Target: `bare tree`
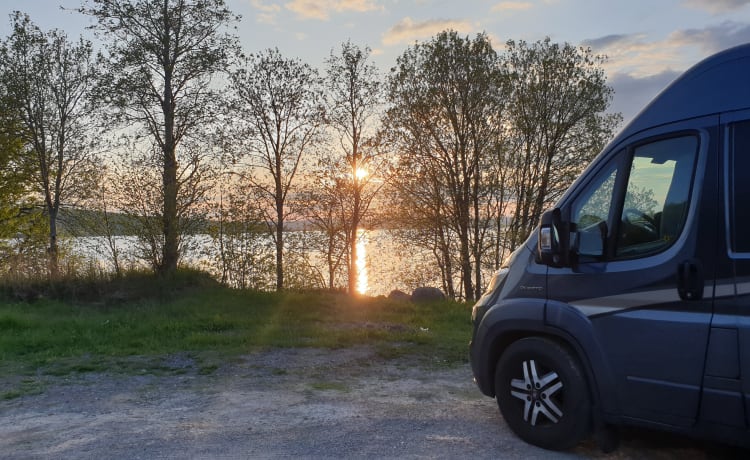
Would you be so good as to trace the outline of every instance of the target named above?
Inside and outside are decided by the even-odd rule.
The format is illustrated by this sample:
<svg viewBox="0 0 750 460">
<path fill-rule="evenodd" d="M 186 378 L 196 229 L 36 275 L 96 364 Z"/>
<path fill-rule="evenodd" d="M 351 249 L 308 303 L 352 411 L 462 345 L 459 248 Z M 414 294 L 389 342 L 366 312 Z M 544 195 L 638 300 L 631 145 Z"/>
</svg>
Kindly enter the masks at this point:
<svg viewBox="0 0 750 460">
<path fill-rule="evenodd" d="M 158 214 L 160 231 L 158 252 L 151 259 L 158 264 L 154 267 L 159 273 L 168 274 L 176 269 L 180 255 L 180 196 L 194 195 L 194 191 L 179 189 L 190 182 L 180 182 L 181 146 L 185 140 L 192 138 L 197 146 L 205 142 L 205 129 L 214 124 L 216 104 L 220 97 L 211 77 L 227 69 L 229 57 L 236 49 L 236 38 L 223 30 L 239 19 L 226 8 L 224 0 L 88 0 L 78 11 L 98 19 L 97 28 L 106 44 L 109 55 L 109 69 L 103 84 L 102 94 L 115 110 L 116 118 L 126 126 L 137 125 L 146 131 L 138 131 L 136 136 L 147 137 L 157 148 L 153 150 L 156 161 L 149 162 L 159 175 L 143 174 L 160 181 L 161 208 Z"/>
<path fill-rule="evenodd" d="M 50 277 L 58 277 L 58 217 L 62 204 L 72 204 L 89 190 L 95 175 L 95 159 L 90 146 L 94 133 L 92 95 L 98 75 L 99 67 L 91 43 L 82 39 L 71 43 L 62 31 L 54 30 L 44 33 L 27 16 L 17 11 L 12 17 L 13 32 L 0 46 L 0 84 L 19 115 L 23 142 L 29 154 L 33 156 L 35 165 L 35 190 L 40 194 L 48 221 L 48 264 Z"/>
<path fill-rule="evenodd" d="M 232 91 L 235 96 L 232 106 L 237 117 L 233 141 L 240 158 L 245 161 L 244 177 L 252 184 L 275 244 L 276 252 L 276 290 L 284 289 L 284 235 L 285 223 L 291 212 L 287 201 L 303 157 L 316 143 L 322 116 L 320 81 L 316 70 L 298 60 L 283 58 L 277 49 L 269 49 L 264 52 L 244 59 L 241 66 L 231 75 Z"/>
</svg>

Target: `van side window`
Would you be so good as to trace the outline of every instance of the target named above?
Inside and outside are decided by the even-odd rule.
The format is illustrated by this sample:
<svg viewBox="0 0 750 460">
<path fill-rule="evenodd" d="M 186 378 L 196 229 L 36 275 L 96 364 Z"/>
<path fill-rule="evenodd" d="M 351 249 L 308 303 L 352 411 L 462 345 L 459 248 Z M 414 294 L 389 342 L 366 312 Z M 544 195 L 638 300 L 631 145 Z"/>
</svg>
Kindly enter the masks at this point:
<svg viewBox="0 0 750 460">
<path fill-rule="evenodd" d="M 679 236 L 684 226 L 688 210 L 698 147 L 698 137 L 691 135 L 656 140 L 617 154 L 613 165 L 602 171 L 589 187 L 574 203 L 571 210 L 571 220 L 575 224 L 578 253 L 581 262 L 597 260 L 637 258 L 657 253 L 669 247 Z M 750 214 L 748 214 L 748 230 L 750 230 Z"/>
<path fill-rule="evenodd" d="M 743 121 L 730 125 L 729 141 L 730 145 L 729 174 L 729 209 L 731 244 L 732 251 L 736 253 L 750 253 L 750 204 L 750 180 L 748 180 L 748 173 L 750 166 L 750 121 Z"/>
<path fill-rule="evenodd" d="M 572 210 L 572 219 L 578 230 L 578 256 L 589 257 L 600 259 L 604 254 L 604 244 L 608 233 L 609 215 L 612 203 L 614 188 L 618 170 L 615 165 L 613 165 L 598 175 L 594 182 L 574 204 Z"/>
<path fill-rule="evenodd" d="M 698 141 L 696 136 L 686 136 L 657 141 L 635 148 L 622 211 L 616 246 L 616 254 L 617 258 L 638 256 L 655 253 L 668 247 L 679 235 L 686 219 L 696 159 Z"/>
</svg>

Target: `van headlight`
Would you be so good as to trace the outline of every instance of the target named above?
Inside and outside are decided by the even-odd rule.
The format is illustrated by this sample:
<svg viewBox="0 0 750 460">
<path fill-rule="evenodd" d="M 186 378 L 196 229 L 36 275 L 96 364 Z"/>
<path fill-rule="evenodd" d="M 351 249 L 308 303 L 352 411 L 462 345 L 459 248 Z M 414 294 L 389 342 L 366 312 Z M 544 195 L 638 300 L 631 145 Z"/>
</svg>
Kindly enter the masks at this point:
<svg viewBox="0 0 750 460">
<path fill-rule="evenodd" d="M 495 272 L 488 284 L 487 288 L 484 293 L 474 306 L 472 310 L 472 321 L 480 320 L 486 310 L 487 307 L 496 290 L 502 285 L 510 268 L 504 267 Z"/>
<path fill-rule="evenodd" d="M 480 321 L 489 307 L 490 302 L 495 296 L 496 291 L 501 288 L 509 272 L 510 268 L 523 250 L 525 246 L 521 245 L 512 252 L 501 264 L 501 268 L 494 273 L 489 282 L 487 288 L 484 293 L 476 303 L 472 310 L 472 322 Z"/>
</svg>

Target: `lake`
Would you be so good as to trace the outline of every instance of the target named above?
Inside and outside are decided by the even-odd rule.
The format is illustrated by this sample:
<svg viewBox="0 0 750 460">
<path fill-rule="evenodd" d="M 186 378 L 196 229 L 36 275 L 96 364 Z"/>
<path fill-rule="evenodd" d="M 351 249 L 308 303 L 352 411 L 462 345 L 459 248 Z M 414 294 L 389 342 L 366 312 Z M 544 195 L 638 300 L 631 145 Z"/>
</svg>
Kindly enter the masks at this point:
<svg viewBox="0 0 750 460">
<path fill-rule="evenodd" d="M 388 230 L 361 230 L 359 239 L 357 264 L 359 271 L 357 286 L 359 292 L 370 296 L 385 295 L 396 289 L 409 293 L 415 288 L 421 286 L 441 287 L 440 273 L 432 255 L 427 250 L 413 247 L 406 248 L 397 242 Z M 220 277 L 221 269 L 217 261 L 218 244 L 209 235 L 194 235 L 187 238 L 187 249 L 181 263 L 185 265 L 200 268 Z M 102 267 L 111 270 L 111 257 L 105 237 L 80 237 L 72 239 L 72 250 L 77 254 L 96 263 Z M 307 247 L 304 242 L 313 232 L 292 231 L 286 234 L 288 246 L 295 248 L 295 258 L 303 258 L 313 271 L 322 274 L 328 272 L 321 253 Z M 148 265 L 134 257 L 138 239 L 132 236 L 118 236 L 116 240 L 122 267 L 144 267 Z M 265 236 L 259 240 L 259 245 L 272 254 L 273 250 L 273 243 L 270 237 Z M 337 281 L 339 287 L 346 287 L 346 278 Z M 289 269 L 292 257 L 288 257 L 285 263 Z M 318 280 L 316 285 L 324 281 Z"/>
</svg>

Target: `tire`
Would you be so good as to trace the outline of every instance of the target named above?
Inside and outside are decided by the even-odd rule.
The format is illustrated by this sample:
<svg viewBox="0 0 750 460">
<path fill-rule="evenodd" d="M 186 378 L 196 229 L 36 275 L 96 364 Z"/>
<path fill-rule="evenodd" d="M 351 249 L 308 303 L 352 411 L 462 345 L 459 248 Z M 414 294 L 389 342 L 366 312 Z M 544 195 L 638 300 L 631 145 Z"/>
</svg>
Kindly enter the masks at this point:
<svg viewBox="0 0 750 460">
<path fill-rule="evenodd" d="M 539 337 L 530 337 L 513 342 L 501 356 L 496 367 L 495 378 L 496 399 L 501 413 L 512 430 L 526 442 L 546 449 L 557 450 L 571 449 L 591 432 L 591 404 L 587 383 L 577 359 L 565 348 L 554 341 Z"/>
</svg>

